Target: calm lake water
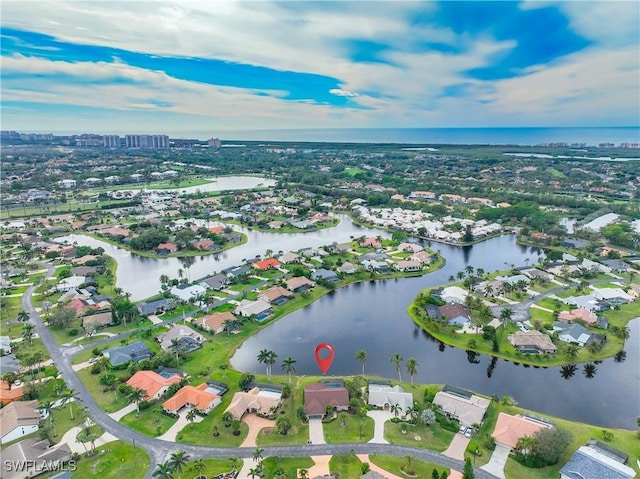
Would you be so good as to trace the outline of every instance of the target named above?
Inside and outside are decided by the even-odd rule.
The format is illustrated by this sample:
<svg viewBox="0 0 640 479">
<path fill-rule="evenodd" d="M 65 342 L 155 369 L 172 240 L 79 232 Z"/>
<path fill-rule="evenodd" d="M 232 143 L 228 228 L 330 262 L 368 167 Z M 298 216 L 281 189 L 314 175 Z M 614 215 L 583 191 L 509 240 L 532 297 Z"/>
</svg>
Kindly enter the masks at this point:
<svg viewBox="0 0 640 479">
<path fill-rule="evenodd" d="M 414 325 L 405 310 L 420 289 L 444 283 L 467 265 L 484 268 L 487 272 L 502 269 L 507 265 L 535 264 L 540 254 L 538 249 L 517 245 L 514 236 L 501 236 L 467 248 L 434 243 L 432 247 L 440 250 L 446 260 L 445 268 L 422 277 L 353 284 L 325 296 L 314 303 L 279 320 L 246 341 L 231 360 L 233 367 L 243 371 L 264 372 L 256 357 L 260 349 L 274 350 L 280 359 L 290 356 L 296 359 L 297 374 L 319 374 L 312 354 L 316 345 L 324 341 L 331 342 L 337 351 L 329 375 L 357 375 L 362 368 L 354 357 L 357 350 L 364 349 L 369 353 L 366 372 L 394 379 L 397 375 L 389 359 L 396 352 L 406 358 L 415 357 L 420 364 L 416 383 L 447 383 L 489 395 L 512 396 L 524 407 L 565 418 L 611 427 L 634 428 L 640 394 L 638 319 L 630 323 L 632 335 L 626 346 L 626 359 L 618 363 L 613 358 L 596 365 L 592 378 L 586 377 L 583 364 L 578 366 L 572 377 L 563 380 L 560 368 L 529 368 L 484 356 L 468 356 L 466 352 L 440 344 Z M 337 227 L 311 233 L 288 235 L 242 230 L 249 235 L 249 243 L 218 255 L 197 258 L 189 273 L 192 279 L 199 278 L 271 249 L 284 251 L 346 241 L 352 236 L 389 234 L 375 229 L 361 228 L 351 222 L 348 217 L 340 216 L 341 222 Z M 162 273 L 177 278 L 177 270 L 185 266 L 180 259 L 156 259 L 142 258 L 108 244 L 81 235 L 72 235 L 65 238 L 71 242 L 101 247 L 118 261 L 117 284 L 138 299 L 156 294 L 160 290 L 159 277 Z"/>
</svg>

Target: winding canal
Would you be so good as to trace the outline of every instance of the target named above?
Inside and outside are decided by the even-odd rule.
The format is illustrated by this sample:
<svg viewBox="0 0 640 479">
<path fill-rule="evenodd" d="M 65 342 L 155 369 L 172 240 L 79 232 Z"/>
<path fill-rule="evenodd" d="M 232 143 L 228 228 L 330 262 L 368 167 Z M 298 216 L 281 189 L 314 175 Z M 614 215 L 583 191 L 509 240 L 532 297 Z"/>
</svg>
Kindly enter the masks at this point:
<svg viewBox="0 0 640 479">
<path fill-rule="evenodd" d="M 559 417 L 610 427 L 634 429 L 638 412 L 640 392 L 639 318 L 630 323 L 631 335 L 623 354 L 594 365 L 595 370 L 580 364 L 574 369 L 527 367 L 481 355 L 470 356 L 464 351 L 443 345 L 415 326 L 405 310 L 420 289 L 445 283 L 450 276 L 470 265 L 493 271 L 512 265 L 534 264 L 540 254 L 538 249 L 517 245 L 513 236 L 500 236 L 467 248 L 434 243 L 432 247 L 441 251 L 447 264 L 440 270 L 426 276 L 353 284 L 325 296 L 314 303 L 279 320 L 247 340 L 231 359 L 233 367 L 243 371 L 264 372 L 256 358 L 258 351 L 265 348 L 275 351 L 280 359 L 290 356 L 296 359 L 297 374 L 319 374 L 312 355 L 316 344 L 326 340 L 335 346 L 337 356 L 328 374 L 343 375 L 359 374 L 361 367 L 354 357 L 359 348 L 367 351 L 366 373 L 394 379 L 397 375 L 389 359 L 396 352 L 406 358 L 415 357 L 419 364 L 416 383 L 445 383 L 491 395 L 514 397 L 521 406 Z M 249 243 L 217 255 L 198 257 L 189 269 L 191 279 L 203 277 L 270 249 L 286 251 L 344 241 L 363 235 L 388 236 L 387 232 L 356 226 L 345 216 L 340 216 L 341 222 L 337 227 L 311 233 L 288 235 L 241 230 L 249 236 Z M 184 260 L 175 258 L 161 259 L 143 258 L 106 243 L 82 235 L 70 235 L 63 239 L 83 245 L 100 246 L 118 262 L 117 284 L 137 300 L 155 294 L 160 290 L 159 275 L 177 276 L 177 270 L 184 267 Z"/>
</svg>

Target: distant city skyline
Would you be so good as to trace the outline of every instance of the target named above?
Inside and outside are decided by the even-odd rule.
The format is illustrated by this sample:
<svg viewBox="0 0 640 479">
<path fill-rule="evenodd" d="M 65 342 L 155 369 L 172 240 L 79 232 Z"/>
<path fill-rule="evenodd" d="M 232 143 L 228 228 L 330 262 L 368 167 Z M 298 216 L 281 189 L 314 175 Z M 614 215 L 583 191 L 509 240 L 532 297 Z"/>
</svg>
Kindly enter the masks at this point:
<svg viewBox="0 0 640 479">
<path fill-rule="evenodd" d="M 167 134 L 178 137 L 184 131 L 211 131 L 213 136 L 239 130 L 321 128 L 420 128 L 636 126 L 640 125 L 640 3 L 632 1 L 579 2 L 530 0 L 523 2 L 270 2 L 195 2 L 98 2 L 61 1 L 47 2 L 9 0 L 2 3 L 1 129 L 28 131 L 71 131 L 104 134 Z"/>
</svg>

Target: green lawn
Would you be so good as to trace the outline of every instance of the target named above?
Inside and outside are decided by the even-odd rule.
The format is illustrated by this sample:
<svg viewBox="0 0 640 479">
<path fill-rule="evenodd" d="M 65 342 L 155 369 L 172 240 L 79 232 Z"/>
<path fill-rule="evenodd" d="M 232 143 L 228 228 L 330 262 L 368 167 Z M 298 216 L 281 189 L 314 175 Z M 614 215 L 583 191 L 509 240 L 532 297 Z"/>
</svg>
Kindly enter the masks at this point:
<svg viewBox="0 0 640 479">
<path fill-rule="evenodd" d="M 356 479 L 362 475 L 362 462 L 353 454 L 343 454 L 341 455 L 333 455 L 329 462 L 329 466 L 331 474 L 340 474 L 340 478 Z"/>
<path fill-rule="evenodd" d="M 21 301 L 21 297 L 10 297 L 2 296 L 0 299 L 0 320 L 2 323 L 0 326 L 0 330 L 2 335 L 8 335 L 11 337 L 16 337 L 6 332 L 9 325 L 7 321 L 15 319 L 20 311 L 22 311 Z"/>
<path fill-rule="evenodd" d="M 93 375 L 90 372 L 91 368 L 86 368 L 77 372 L 77 374 L 96 402 L 105 412 L 110 413 L 117 411 L 128 405 L 127 399 L 115 390 L 111 391 L 107 391 L 103 385 L 98 382 L 101 374 Z M 119 378 L 125 378 L 129 376 L 127 370 L 115 371 L 109 371 Z"/>
<path fill-rule="evenodd" d="M 204 459 L 202 460 L 206 467 L 201 473 L 210 478 L 222 473 L 229 472 L 233 469 L 233 461 L 230 459 Z M 196 477 L 197 472 L 193 467 L 193 463 L 187 466 L 187 471 L 194 471 L 193 477 Z M 185 479 L 192 477 L 188 474 L 184 474 Z"/>
<path fill-rule="evenodd" d="M 385 432 L 384 437 L 392 444 L 403 445 L 428 449 L 440 452 L 444 451 L 449 445 L 456 433 L 444 429 L 437 423 L 427 426 L 419 421 L 416 425 L 401 422 L 395 423 L 388 420 L 385 424 Z M 403 427 L 406 432 L 403 433 Z"/>
<path fill-rule="evenodd" d="M 289 478 L 294 479 L 298 477 L 297 472 L 300 469 L 305 469 L 309 470 L 315 463 L 311 458 L 305 457 L 268 457 L 262 462 L 265 479 L 274 477 L 276 471 L 281 468 L 287 473 L 286 477 Z"/>
<path fill-rule="evenodd" d="M 353 442 L 362 443 L 367 442 L 373 438 L 374 430 L 374 420 L 367 416 L 363 417 L 356 415 L 352 415 L 345 412 L 340 412 L 336 419 L 324 424 L 324 435 L 326 443 L 338 443 Z"/>
<path fill-rule="evenodd" d="M 133 445 L 120 441 L 115 441 L 106 444 L 100 447 L 100 453 L 87 459 L 85 453 L 78 462 L 76 470 L 71 472 L 72 478 L 83 479 L 91 477 L 98 477 L 102 479 L 121 479 L 125 477 L 132 479 L 145 477 L 148 468 L 150 463 L 147 453 L 142 449 L 138 447 L 134 449 Z"/>
<path fill-rule="evenodd" d="M 162 413 L 162 404 L 158 404 L 140 411 L 139 417 L 136 411 L 128 414 L 120 419 L 120 422 L 133 430 L 149 436 L 159 436 L 165 433 L 172 425 L 176 423 L 177 419 Z"/>
<path fill-rule="evenodd" d="M 369 456 L 370 462 L 385 470 L 400 476 L 404 474 L 400 468 L 406 463 L 406 457 L 374 454 Z M 445 470 L 448 476 L 450 469 L 436 464 L 424 461 L 418 460 L 412 458 L 411 463 L 411 469 L 415 471 L 416 477 L 422 478 L 426 479 L 432 477 L 433 471 L 435 468 L 440 475 Z"/>
</svg>

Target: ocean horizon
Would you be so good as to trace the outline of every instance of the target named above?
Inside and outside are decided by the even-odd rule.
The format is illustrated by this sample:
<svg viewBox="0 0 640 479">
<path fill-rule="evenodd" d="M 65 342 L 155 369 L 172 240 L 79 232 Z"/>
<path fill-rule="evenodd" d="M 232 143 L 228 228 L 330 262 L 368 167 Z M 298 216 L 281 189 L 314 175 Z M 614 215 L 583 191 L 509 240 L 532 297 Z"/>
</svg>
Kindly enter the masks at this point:
<svg viewBox="0 0 640 479">
<path fill-rule="evenodd" d="M 555 143 L 562 142 L 570 144 L 584 143 L 588 146 L 596 146 L 601 143 L 640 143 L 640 127 L 509 127 L 507 128 L 357 128 L 285 129 L 220 131 L 216 133 L 204 131 L 185 132 L 174 137 L 203 139 L 217 137 L 224 141 L 272 141 L 297 142 L 361 143 L 438 144 L 493 145 L 535 146 L 544 143 Z"/>
</svg>

